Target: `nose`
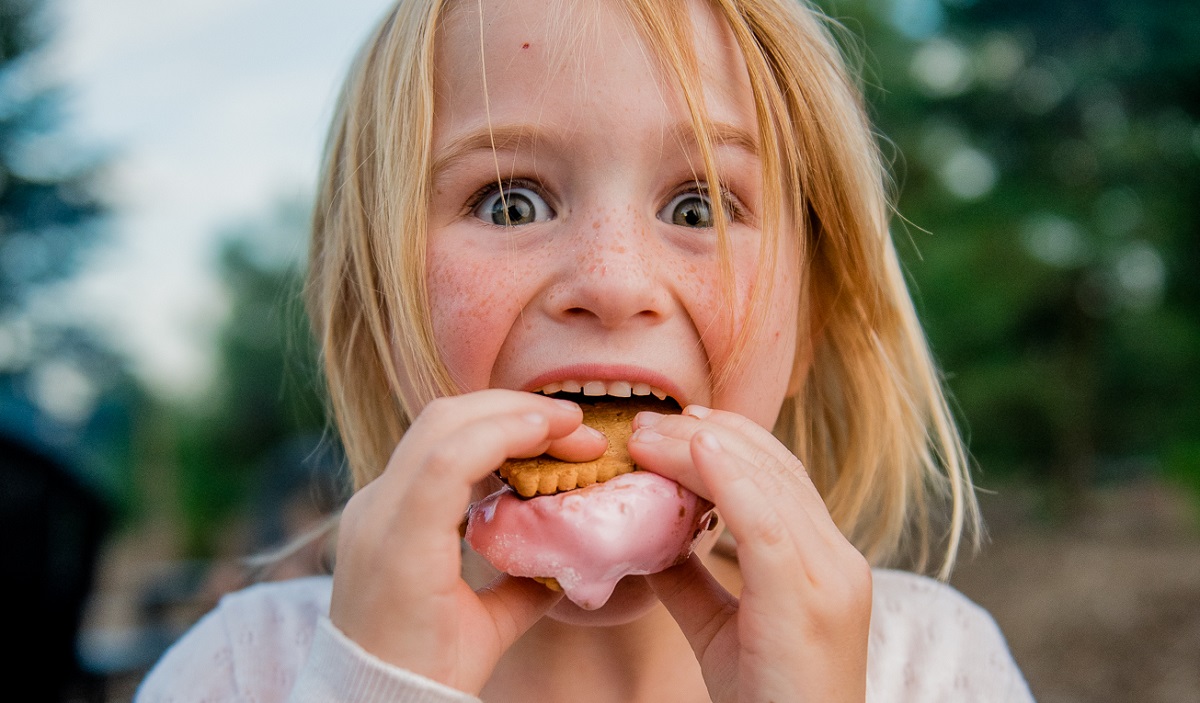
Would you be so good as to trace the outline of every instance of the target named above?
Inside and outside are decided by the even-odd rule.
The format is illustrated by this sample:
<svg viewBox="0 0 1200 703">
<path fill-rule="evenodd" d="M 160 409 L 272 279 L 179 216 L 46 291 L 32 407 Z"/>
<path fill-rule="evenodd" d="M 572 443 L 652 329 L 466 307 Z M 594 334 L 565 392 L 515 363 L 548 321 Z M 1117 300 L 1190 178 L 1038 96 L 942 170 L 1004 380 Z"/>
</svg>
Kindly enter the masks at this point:
<svg viewBox="0 0 1200 703">
<path fill-rule="evenodd" d="M 609 330 L 632 324 L 657 324 L 671 315 L 673 295 L 663 276 L 666 262 L 653 237 L 651 226 L 640 218 L 631 215 L 619 216 L 613 213 L 586 219 L 571 234 L 561 250 L 560 276 L 546 298 L 551 314 L 565 321 L 592 323 Z"/>
</svg>

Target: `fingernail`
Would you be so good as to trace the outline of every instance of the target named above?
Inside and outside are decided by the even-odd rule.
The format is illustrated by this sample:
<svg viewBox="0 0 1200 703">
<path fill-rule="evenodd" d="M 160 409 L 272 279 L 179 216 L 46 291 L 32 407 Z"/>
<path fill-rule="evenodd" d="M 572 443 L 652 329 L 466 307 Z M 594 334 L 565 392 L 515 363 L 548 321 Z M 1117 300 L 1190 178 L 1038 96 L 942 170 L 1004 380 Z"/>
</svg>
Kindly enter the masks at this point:
<svg viewBox="0 0 1200 703">
<path fill-rule="evenodd" d="M 538 425 L 545 424 L 547 421 L 546 417 L 542 414 L 537 412 L 531 412 L 523 415 L 522 418 L 527 422 L 531 424 Z"/>
<path fill-rule="evenodd" d="M 721 444 L 714 434 L 702 431 L 697 433 L 696 438 L 700 446 L 706 450 L 712 452 L 720 452 L 722 448 Z"/>
<path fill-rule="evenodd" d="M 700 419 L 707 418 L 712 412 L 710 408 L 698 405 L 690 405 L 684 409 L 683 414 L 691 416 Z"/>
<path fill-rule="evenodd" d="M 581 425 L 580 427 L 587 433 L 596 438 L 608 439 L 605 434 L 597 429 L 587 425 Z"/>
<path fill-rule="evenodd" d="M 660 441 L 663 437 L 662 435 L 648 428 L 640 428 L 631 435 L 631 441 L 636 441 L 642 443 L 648 443 Z"/>
<path fill-rule="evenodd" d="M 651 411 L 641 411 L 635 417 L 636 425 L 640 428 L 656 427 L 663 414 Z"/>
<path fill-rule="evenodd" d="M 553 399 L 556 404 L 562 409 L 574 412 L 579 412 L 580 408 L 578 404 L 572 401 L 561 399 Z"/>
</svg>

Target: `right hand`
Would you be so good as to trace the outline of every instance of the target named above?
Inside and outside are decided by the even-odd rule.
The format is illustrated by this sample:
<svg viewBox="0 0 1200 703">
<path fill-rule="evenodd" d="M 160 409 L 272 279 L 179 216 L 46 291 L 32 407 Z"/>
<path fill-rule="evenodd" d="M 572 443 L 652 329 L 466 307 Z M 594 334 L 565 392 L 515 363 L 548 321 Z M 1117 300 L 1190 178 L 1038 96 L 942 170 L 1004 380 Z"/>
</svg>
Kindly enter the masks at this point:
<svg viewBox="0 0 1200 703">
<path fill-rule="evenodd" d="M 577 461 L 595 458 L 603 452 L 607 441 L 581 424 L 582 413 L 577 405 L 530 393 L 493 389 L 434 400 L 421 412 L 394 451 L 382 475 L 353 495 L 343 510 L 339 530 L 330 619 L 341 632 L 379 659 L 477 696 L 504 652 L 562 596 L 531 580 L 504 576 L 477 593 L 460 577 L 461 559 L 459 526 L 474 487 L 509 457 L 532 456 L 547 450 L 562 458 Z"/>
</svg>

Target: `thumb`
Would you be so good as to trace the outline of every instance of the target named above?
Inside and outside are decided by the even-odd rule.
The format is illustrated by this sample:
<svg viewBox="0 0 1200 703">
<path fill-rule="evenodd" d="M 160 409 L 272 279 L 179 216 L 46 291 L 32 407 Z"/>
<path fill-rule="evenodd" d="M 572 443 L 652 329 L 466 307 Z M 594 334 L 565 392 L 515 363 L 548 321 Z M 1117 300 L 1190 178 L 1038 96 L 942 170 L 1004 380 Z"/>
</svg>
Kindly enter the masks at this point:
<svg viewBox="0 0 1200 703">
<path fill-rule="evenodd" d="M 506 651 L 555 604 L 562 598 L 563 593 L 553 591 L 532 579 L 519 578 L 504 574 L 477 594 L 484 609 L 490 616 L 494 624 L 497 644 L 500 652 Z"/>
<path fill-rule="evenodd" d="M 699 557 L 694 554 L 682 564 L 646 577 L 649 585 L 674 619 L 691 645 L 698 658 L 702 657 L 714 640 L 737 614 L 738 600 L 724 588 L 703 565 Z"/>
</svg>

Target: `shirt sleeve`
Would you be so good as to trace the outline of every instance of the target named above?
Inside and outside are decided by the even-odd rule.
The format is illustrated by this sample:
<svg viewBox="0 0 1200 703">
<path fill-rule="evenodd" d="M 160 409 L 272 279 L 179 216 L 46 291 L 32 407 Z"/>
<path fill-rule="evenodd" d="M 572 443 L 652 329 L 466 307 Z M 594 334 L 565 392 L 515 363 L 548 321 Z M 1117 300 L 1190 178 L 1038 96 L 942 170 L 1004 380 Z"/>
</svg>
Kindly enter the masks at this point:
<svg viewBox="0 0 1200 703">
<path fill-rule="evenodd" d="M 379 660 L 342 634 L 327 618 L 329 583 L 322 580 L 298 580 L 294 582 L 255 586 L 226 597 L 167 651 L 143 681 L 134 699 L 138 703 L 321 703 L 393 701 L 399 703 L 478 703 L 476 698 Z"/>
<path fill-rule="evenodd" d="M 419 675 L 386 663 L 364 650 L 338 630 L 327 618 L 322 617 L 318 625 L 307 661 L 289 698 L 289 703 L 332 703 L 336 702 L 377 703 L 389 702 L 410 703 L 478 703 L 479 699 Z"/>
</svg>

